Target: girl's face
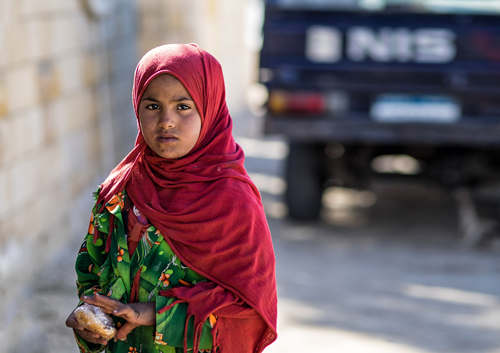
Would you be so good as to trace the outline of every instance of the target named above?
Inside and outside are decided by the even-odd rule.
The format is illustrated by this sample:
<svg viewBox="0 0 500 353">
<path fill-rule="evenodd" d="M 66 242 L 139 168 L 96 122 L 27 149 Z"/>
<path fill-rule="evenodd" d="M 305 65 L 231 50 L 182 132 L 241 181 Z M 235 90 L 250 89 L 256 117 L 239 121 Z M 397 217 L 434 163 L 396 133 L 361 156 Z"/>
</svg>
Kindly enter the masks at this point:
<svg viewBox="0 0 500 353">
<path fill-rule="evenodd" d="M 171 75 L 165 74 L 158 76 L 151 81 L 145 91 L 139 104 L 138 112 L 141 131 L 146 143 L 155 153 L 164 158 L 173 159 L 180 158 L 188 154 L 195 145 L 198 139 L 201 128 L 201 119 L 193 100 L 181 82 Z"/>
</svg>

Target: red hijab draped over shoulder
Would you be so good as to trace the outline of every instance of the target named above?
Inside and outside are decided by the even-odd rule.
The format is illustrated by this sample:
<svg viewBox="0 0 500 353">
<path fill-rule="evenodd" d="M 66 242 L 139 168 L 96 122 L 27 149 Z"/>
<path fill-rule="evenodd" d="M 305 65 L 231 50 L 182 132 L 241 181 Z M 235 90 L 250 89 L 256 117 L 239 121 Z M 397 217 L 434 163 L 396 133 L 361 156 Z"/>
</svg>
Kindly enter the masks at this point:
<svg viewBox="0 0 500 353">
<path fill-rule="evenodd" d="M 213 283 L 191 288 L 180 288 L 169 293 L 188 303 L 188 314 L 195 316 L 195 329 L 213 309 L 217 317 L 218 334 L 216 338 L 220 352 L 252 353 L 261 351 L 276 338 L 277 301 L 275 275 L 275 259 L 269 230 L 258 191 L 244 170 L 244 153 L 232 137 L 232 121 L 226 105 L 224 82 L 221 66 L 215 58 L 194 44 L 169 44 L 152 49 L 139 61 L 135 73 L 132 99 L 135 112 L 138 119 L 138 108 L 142 95 L 150 82 L 159 75 L 169 74 L 177 78 L 191 95 L 201 117 L 202 125 L 197 143 L 187 155 L 178 159 L 165 159 L 158 156 L 148 148 L 139 128 L 134 148 L 110 174 L 101 187 L 99 202 L 107 202 L 116 193 L 125 188 L 134 204 L 162 234 L 183 263 L 212 281 Z"/>
</svg>

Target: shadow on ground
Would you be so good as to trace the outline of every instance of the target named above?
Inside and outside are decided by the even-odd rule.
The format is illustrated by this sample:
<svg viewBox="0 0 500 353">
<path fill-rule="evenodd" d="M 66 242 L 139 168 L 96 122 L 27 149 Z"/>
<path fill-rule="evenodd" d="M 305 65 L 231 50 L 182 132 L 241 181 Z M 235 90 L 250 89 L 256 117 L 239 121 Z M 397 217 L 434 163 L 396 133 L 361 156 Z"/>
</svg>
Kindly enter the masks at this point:
<svg viewBox="0 0 500 353">
<path fill-rule="evenodd" d="M 423 352 L 449 352 L 462 353 L 500 352 L 500 254 L 497 250 L 481 251 L 461 247 L 456 225 L 456 212 L 452 199 L 440 190 L 420 186 L 386 185 L 376 190 L 376 202 L 368 206 L 350 205 L 347 210 L 332 202 L 336 209 L 325 211 L 323 223 L 296 223 L 270 218 L 277 256 L 277 268 L 280 302 L 285 304 L 283 328 L 295 325 L 355 332 L 416 348 Z M 279 201 L 279 196 L 264 194 L 264 200 Z"/>
</svg>

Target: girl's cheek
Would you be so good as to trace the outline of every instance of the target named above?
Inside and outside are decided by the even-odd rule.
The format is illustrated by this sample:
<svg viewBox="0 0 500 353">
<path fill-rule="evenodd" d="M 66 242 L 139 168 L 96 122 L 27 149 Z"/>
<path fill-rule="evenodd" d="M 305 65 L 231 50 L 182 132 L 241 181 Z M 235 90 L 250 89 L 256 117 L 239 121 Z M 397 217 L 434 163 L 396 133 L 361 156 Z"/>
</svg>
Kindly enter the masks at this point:
<svg viewBox="0 0 500 353">
<path fill-rule="evenodd" d="M 139 117 L 139 119 L 140 125 L 143 130 L 148 127 L 149 124 L 150 126 L 151 120 L 151 114 L 148 114 L 148 112 L 142 112 L 142 115 L 140 112 Z"/>
</svg>

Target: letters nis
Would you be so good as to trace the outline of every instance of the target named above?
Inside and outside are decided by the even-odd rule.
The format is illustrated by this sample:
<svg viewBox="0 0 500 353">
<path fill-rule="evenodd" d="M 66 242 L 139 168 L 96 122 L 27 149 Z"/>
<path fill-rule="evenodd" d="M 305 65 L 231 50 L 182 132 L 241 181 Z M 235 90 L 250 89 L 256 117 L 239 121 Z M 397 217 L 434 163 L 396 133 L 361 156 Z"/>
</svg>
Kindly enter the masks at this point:
<svg viewBox="0 0 500 353">
<path fill-rule="evenodd" d="M 447 63 L 452 61 L 456 55 L 455 33 L 448 29 L 438 28 L 422 28 L 418 29 L 398 28 L 381 28 L 377 29 L 366 27 L 354 27 L 347 29 L 344 34 L 337 28 L 326 26 L 312 26 L 307 30 L 305 48 L 306 56 L 310 61 L 324 63 L 332 63 L 340 60 L 344 57 L 349 60 L 359 62 L 369 60 L 379 62 L 399 62 L 436 63 Z"/>
</svg>

